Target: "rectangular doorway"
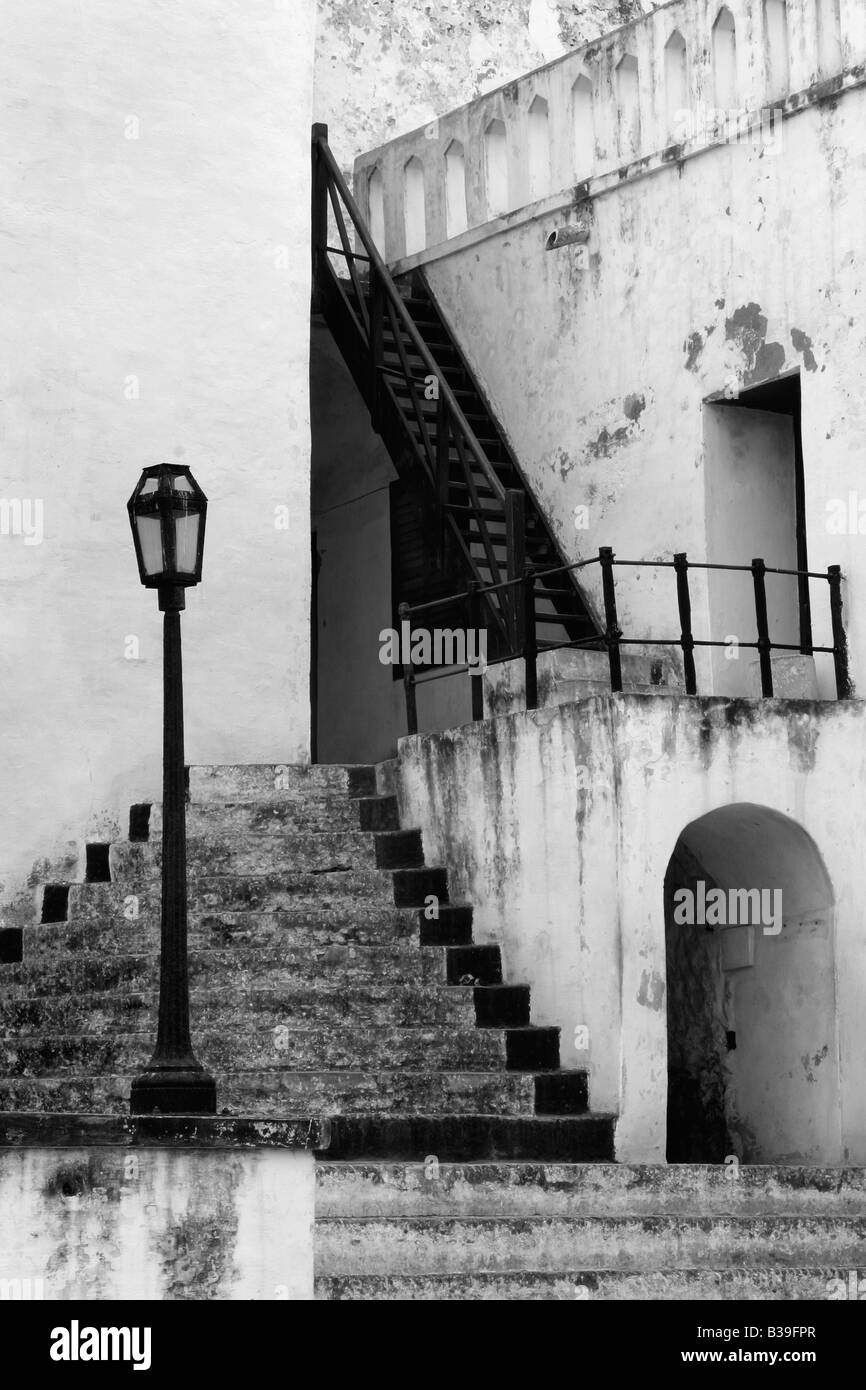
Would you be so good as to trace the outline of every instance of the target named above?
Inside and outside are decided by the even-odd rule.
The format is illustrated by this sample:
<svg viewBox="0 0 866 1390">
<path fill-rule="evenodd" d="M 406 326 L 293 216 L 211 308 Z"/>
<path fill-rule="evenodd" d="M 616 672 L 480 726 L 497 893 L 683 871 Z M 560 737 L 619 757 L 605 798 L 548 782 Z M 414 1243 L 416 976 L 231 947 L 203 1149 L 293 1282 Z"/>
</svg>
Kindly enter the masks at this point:
<svg viewBox="0 0 866 1390">
<path fill-rule="evenodd" d="M 800 377 L 798 373 L 741 392 L 735 400 L 710 399 L 704 407 L 705 507 L 708 563 L 749 565 L 754 558 L 762 558 L 770 569 L 806 570 L 808 566 L 802 438 Z M 756 637 L 754 589 L 751 574 L 709 571 L 707 585 L 710 631 L 714 640 L 753 642 Z M 806 578 L 768 574 L 766 580 L 770 640 L 795 648 L 788 656 L 811 656 L 812 642 L 809 584 Z M 716 694 L 746 695 L 761 694 L 757 676 L 757 652 L 748 647 L 732 660 L 733 644 L 726 650 L 712 649 L 713 687 Z"/>
</svg>

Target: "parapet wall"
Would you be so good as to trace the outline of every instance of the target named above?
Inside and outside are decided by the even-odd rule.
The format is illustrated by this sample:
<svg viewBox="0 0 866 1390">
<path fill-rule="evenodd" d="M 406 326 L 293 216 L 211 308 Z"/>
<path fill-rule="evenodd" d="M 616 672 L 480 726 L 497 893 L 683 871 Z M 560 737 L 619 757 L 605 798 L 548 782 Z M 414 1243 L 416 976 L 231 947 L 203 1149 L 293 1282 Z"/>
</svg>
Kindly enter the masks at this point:
<svg viewBox="0 0 866 1390">
<path fill-rule="evenodd" d="M 360 156 L 355 163 L 355 191 L 378 245 L 390 263 L 420 253 L 476 227 L 615 170 L 628 171 L 657 152 L 695 143 L 715 144 L 721 129 L 753 113 L 798 107 L 797 95 L 855 69 L 866 60 L 866 5 L 860 0 L 685 0 L 678 0 L 421 128 Z"/>
</svg>

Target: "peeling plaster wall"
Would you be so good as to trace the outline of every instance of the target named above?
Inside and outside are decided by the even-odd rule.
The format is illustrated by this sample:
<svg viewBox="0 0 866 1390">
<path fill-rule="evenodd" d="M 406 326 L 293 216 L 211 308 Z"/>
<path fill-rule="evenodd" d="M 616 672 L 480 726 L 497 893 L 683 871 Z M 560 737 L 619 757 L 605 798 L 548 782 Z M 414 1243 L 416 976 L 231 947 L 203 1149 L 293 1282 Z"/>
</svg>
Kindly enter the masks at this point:
<svg viewBox="0 0 866 1390">
<path fill-rule="evenodd" d="M 85 838 L 118 834 L 130 801 L 159 799 L 161 781 L 161 621 L 155 595 L 140 588 L 125 507 L 142 467 L 163 460 L 188 462 L 210 500 L 202 586 L 190 595 L 184 620 L 187 756 L 193 762 L 292 761 L 308 757 L 309 530 L 308 322 L 309 316 L 308 198 L 296 194 L 308 181 L 314 11 L 312 1 L 218 0 L 205 8 L 116 0 L 60 7 L 45 0 L 7 0 L 0 19 L 0 100 L 9 159 L 4 174 L 2 264 L 4 286 L 1 497 L 42 501 L 45 539 L 37 545 L 0 533 L 3 798 L 0 807 L 0 896 L 11 916 L 31 917 L 37 880 L 77 876 Z M 276 506 L 289 508 L 289 530 L 275 529 Z"/>
<path fill-rule="evenodd" d="M 618 1113 L 617 1158 L 637 1162 L 664 1161 L 667 1080 L 666 955 L 663 884 L 668 864 L 683 828 L 712 810 L 733 803 L 753 803 L 788 817 L 812 837 L 832 886 L 835 920 L 835 984 L 840 1078 L 836 1122 L 809 1136 L 807 1162 L 866 1162 L 866 1104 L 860 1074 L 866 1039 L 866 931 L 863 920 L 861 846 L 866 827 L 862 790 L 866 774 L 866 707 L 857 701 L 845 704 L 704 700 L 669 696 L 614 696 L 515 715 L 444 733 L 405 739 L 399 749 L 398 782 L 403 823 L 421 826 L 428 861 L 446 863 L 452 876 L 453 900 L 474 903 L 477 940 L 501 943 L 507 977 L 531 984 L 534 1022 L 562 1027 L 562 1064 L 589 1067 L 591 1108 Z M 573 1046 L 579 1024 L 589 1029 L 589 1051 Z M 825 1018 L 815 1036 L 817 1055 L 827 1041 Z M 801 1067 L 799 1033 L 791 1068 Z"/>
<path fill-rule="evenodd" d="M 446 0 L 433 6 L 414 0 L 318 0 L 314 102 L 315 120 L 329 124 L 331 144 L 347 169 L 355 155 L 402 132 L 427 123 L 445 111 L 558 56 L 585 41 L 625 23 L 653 8 L 651 0 L 470 0 Z"/>
<path fill-rule="evenodd" d="M 866 329 L 861 308 L 863 256 L 860 208 L 866 195 L 866 92 L 857 89 L 838 101 L 805 111 L 786 122 L 777 155 L 742 144 L 717 150 L 595 199 L 588 270 L 581 270 L 574 248 L 547 253 L 544 239 L 564 218 L 545 214 L 428 265 L 430 282 L 512 441 L 518 457 L 569 559 L 583 558 L 607 543 L 626 559 L 662 558 L 682 550 L 699 560 L 708 554 L 702 401 L 738 379 L 746 385 L 783 372 L 801 371 L 809 564 L 815 570 L 840 562 L 848 579 L 846 614 L 855 682 L 866 678 L 866 555 L 862 536 L 827 534 L 828 503 L 858 489 L 857 461 L 866 427 Z M 668 572 L 617 573 L 620 624 L 636 636 L 672 636 L 676 630 L 676 589 Z M 826 585 L 813 585 L 814 641 L 824 645 L 830 637 Z M 695 635 L 707 635 L 706 590 L 693 575 Z M 576 531 L 572 519 L 576 505 L 589 506 L 589 528 Z M 592 602 L 600 607 L 599 579 L 591 570 L 586 578 Z M 822 693 L 829 693 L 831 672 L 825 659 L 821 669 Z"/>
<path fill-rule="evenodd" d="M 55 1148 L 0 1148 L 0 1282 L 7 1297 L 21 1296 L 7 1290 L 4 1281 L 27 1281 L 47 1300 L 310 1300 L 313 1296 L 314 1163 L 312 1153 L 272 1149 L 205 1152 L 185 1149 Z"/>
<path fill-rule="evenodd" d="M 846 600 L 855 682 L 866 670 L 866 567 L 859 525 L 856 460 L 864 426 L 861 209 L 866 165 L 866 22 L 860 0 L 843 0 L 835 44 L 818 42 L 827 11 L 813 0 L 789 2 L 789 69 L 787 83 L 771 75 L 761 0 L 731 0 L 737 23 L 737 75 L 730 99 L 740 110 L 783 109 L 784 118 L 723 142 L 713 131 L 718 102 L 709 35 L 717 5 L 675 3 L 461 108 L 358 159 L 354 175 L 362 202 L 373 165 L 383 174 L 387 250 L 399 272 L 422 266 L 509 436 L 526 475 L 569 557 L 580 559 L 608 543 L 624 558 L 653 559 L 682 550 L 701 560 L 708 552 L 703 401 L 798 371 L 801 375 L 809 567 L 841 563 L 849 582 Z M 617 576 L 623 626 L 644 637 L 670 636 L 678 615 L 671 574 L 634 570 Z M 401 172 L 410 155 L 425 163 L 427 250 L 402 260 Z M 484 129 L 492 117 L 505 123 L 510 199 L 506 216 L 493 217 L 485 198 Z M 461 236 L 446 238 L 444 153 L 454 137 L 464 144 L 469 227 Z M 625 151 L 616 76 L 621 58 L 637 54 L 640 137 L 637 150 Z M 576 165 L 572 83 L 587 81 L 592 91 L 593 168 Z M 549 180 L 534 194 L 538 171 L 529 115 L 537 92 L 549 102 Z M 685 87 L 678 95 L 666 87 L 665 45 L 676 26 L 686 38 Z M 545 252 L 547 234 L 580 215 L 589 223 L 588 245 Z M 813 583 L 815 641 L 829 642 L 827 589 Z M 692 575 L 695 635 L 708 635 L 706 586 Z M 853 521 L 834 534 L 827 510 L 853 495 Z M 830 662 L 822 657 L 818 671 L 820 694 L 832 694 Z M 601 607 L 598 573 L 584 574 L 591 606 Z M 702 690 L 714 689 L 708 661 L 698 658 Z M 577 506 L 589 508 L 589 526 L 575 529 Z M 749 693 L 750 679 L 744 671 L 737 693 Z M 743 497 L 742 512 L 752 514 L 752 495 Z"/>
</svg>

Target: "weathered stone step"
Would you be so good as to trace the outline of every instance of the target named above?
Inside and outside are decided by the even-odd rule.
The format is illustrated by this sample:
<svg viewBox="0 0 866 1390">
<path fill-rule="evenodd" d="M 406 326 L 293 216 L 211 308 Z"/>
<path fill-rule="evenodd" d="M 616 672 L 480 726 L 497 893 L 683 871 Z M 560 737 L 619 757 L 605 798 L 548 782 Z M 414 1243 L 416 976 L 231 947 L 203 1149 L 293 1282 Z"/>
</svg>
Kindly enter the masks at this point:
<svg viewBox="0 0 866 1390">
<path fill-rule="evenodd" d="M 333 1122 L 327 1156 L 329 1161 L 377 1160 L 422 1162 L 432 1154 L 441 1163 L 459 1163 L 499 1160 L 526 1160 L 576 1163 L 611 1162 L 614 1157 L 614 1116 L 589 1114 L 563 1117 L 505 1117 L 483 1114 L 457 1116 L 376 1116 L 338 1117 Z"/>
<path fill-rule="evenodd" d="M 191 990 L 191 1017 L 194 1036 L 204 1029 L 244 1027 L 247 1018 L 276 1026 L 281 1023 L 341 1026 L 349 1030 L 367 1025 L 404 1027 L 434 1025 L 474 1026 L 474 1012 L 470 991 L 449 986 L 370 983 L 356 986 L 348 997 L 344 989 L 301 984 L 280 988 L 217 987 Z M 81 1033 L 150 1030 L 155 1024 L 157 1001 L 155 989 L 147 991 L 72 991 L 65 994 L 36 997 L 10 997 L 0 989 L 0 1036 L 5 1038 L 44 1031 Z"/>
<path fill-rule="evenodd" d="M 281 910 L 311 911 L 318 914 L 328 911 L 350 914 L 356 906 L 393 908 L 395 904 L 392 876 L 383 870 L 331 867 L 315 872 L 280 872 L 247 876 L 213 875 L 194 878 L 189 883 L 188 904 L 190 914 L 221 910 L 266 912 Z M 68 917 L 73 920 L 127 919 L 124 914 L 155 915 L 158 919 L 160 908 L 160 885 L 157 878 L 137 886 L 108 883 L 72 884 L 69 890 Z"/>
<path fill-rule="evenodd" d="M 505 1071 L 505 1050 L 502 1036 L 468 1027 L 462 1029 L 435 1027 L 298 1028 L 285 1024 L 264 1027 L 260 1018 L 253 1027 L 241 1026 L 232 1031 L 197 1031 L 195 1050 L 211 1069 L 292 1069 L 306 1071 L 368 1070 L 445 1071 Z M 155 1036 L 152 1025 L 146 1032 L 92 1034 L 44 1033 L 0 1040 L 0 1074 L 10 1077 L 54 1075 L 70 1072 L 89 1074 L 130 1072 L 140 1068 L 152 1053 Z"/>
<path fill-rule="evenodd" d="M 418 916 L 413 910 L 361 905 L 353 910 L 295 909 L 264 913 L 231 911 L 191 914 L 188 925 L 188 939 L 190 950 L 249 945 L 293 948 L 326 947 L 333 945 L 381 945 L 400 942 L 416 950 L 419 943 Z M 129 922 L 123 916 L 103 920 L 37 924 L 23 929 L 24 956 L 28 961 L 61 953 L 95 952 L 136 954 L 158 951 L 160 936 L 159 913 L 153 912 Z"/>
<path fill-rule="evenodd" d="M 423 862 L 420 834 L 416 831 L 363 832 L 342 830 L 312 834 L 288 831 L 264 836 L 253 833 L 207 837 L 187 837 L 187 865 L 189 879 L 195 879 L 217 874 L 242 876 L 283 872 L 320 872 L 338 869 L 390 869 L 420 866 Z M 110 844 L 109 863 L 112 881 L 128 885 L 159 878 L 162 855 L 160 842 L 121 842 Z"/>
<path fill-rule="evenodd" d="M 438 1163 L 432 1181 L 423 1163 L 375 1162 L 328 1162 L 317 1163 L 317 1214 L 324 1217 L 477 1216 L 576 1216 L 733 1215 L 866 1216 L 866 1168 L 820 1168 L 789 1166 L 657 1165 L 510 1162 Z"/>
<path fill-rule="evenodd" d="M 732 1267 L 717 1269 L 677 1269 L 637 1271 L 575 1269 L 559 1272 L 473 1273 L 442 1275 L 383 1274 L 379 1275 L 316 1275 L 315 1298 L 330 1301 L 571 1301 L 726 1301 L 745 1300 L 800 1301 L 826 1300 L 834 1290 L 848 1288 L 849 1270 L 834 1268 L 795 1268 L 751 1269 Z M 731 1344 L 706 1340 L 709 1350 L 729 1349 Z"/>
<path fill-rule="evenodd" d="M 191 986 L 234 985 L 242 988 L 311 986 L 332 989 L 339 985 L 349 998 L 359 984 L 444 983 L 446 966 L 441 948 L 421 947 L 416 944 L 342 945 L 299 947 L 250 945 L 189 951 L 188 960 Z M 3 992 L 7 997 L 58 994 L 79 990 L 100 991 L 114 989 L 140 990 L 155 987 L 158 979 L 158 955 L 154 952 L 146 954 L 96 953 L 43 954 L 3 968 Z"/>
<path fill-rule="evenodd" d="M 223 837 L 253 834 L 267 839 L 294 834 L 331 834 L 335 832 L 356 832 L 372 828 L 361 823 L 360 801 L 351 799 L 345 793 L 337 792 L 292 800 L 230 803 L 189 803 L 186 808 L 186 827 L 188 837 Z M 162 807 L 160 803 L 153 803 L 148 820 L 149 842 L 158 844 L 162 831 Z M 395 829 L 397 826 L 382 826 L 381 829 Z M 130 840 L 141 838 L 131 833 Z"/>
<path fill-rule="evenodd" d="M 377 1115 L 442 1115 L 459 1121 L 461 1114 L 481 1111 L 490 1116 L 518 1116 L 532 1113 L 532 1079 L 515 1073 L 380 1071 L 297 1071 L 270 1069 L 216 1073 L 218 1110 L 257 1116 L 302 1113 L 310 1115 L 361 1115 L 366 1121 Z M 105 1073 L 98 1076 L 54 1076 L 19 1078 L 0 1075 L 0 1111 L 117 1111 L 128 1107 L 130 1075 Z"/>
<path fill-rule="evenodd" d="M 426 1274 L 470 1272 L 570 1271 L 612 1268 L 630 1270 L 723 1268 L 735 1264 L 745 1268 L 814 1265 L 849 1268 L 866 1265 L 866 1217 L 732 1216 L 695 1217 L 667 1215 L 634 1217 L 472 1217 L 336 1218 L 316 1219 L 317 1266 L 322 1274 Z"/>
<path fill-rule="evenodd" d="M 217 801 L 226 802 L 281 800 L 301 797 L 307 799 L 323 793 L 340 792 L 348 796 L 367 796 L 377 794 L 375 767 L 364 765 L 269 765 L 217 766 L 195 765 L 188 768 L 188 789 L 191 802 Z"/>
</svg>

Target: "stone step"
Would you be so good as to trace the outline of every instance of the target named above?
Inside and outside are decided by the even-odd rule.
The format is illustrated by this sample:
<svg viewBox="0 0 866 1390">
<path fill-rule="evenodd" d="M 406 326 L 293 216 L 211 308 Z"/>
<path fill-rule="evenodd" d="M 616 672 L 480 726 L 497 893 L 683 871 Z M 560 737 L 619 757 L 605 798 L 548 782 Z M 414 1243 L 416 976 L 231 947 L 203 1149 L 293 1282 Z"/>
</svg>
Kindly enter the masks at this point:
<svg viewBox="0 0 866 1390">
<path fill-rule="evenodd" d="M 488 1163 L 438 1163 L 432 1180 L 423 1163 L 369 1162 L 330 1162 L 326 1159 L 317 1163 L 317 1213 L 323 1217 L 463 1217 L 652 1216 L 664 1214 L 706 1216 L 743 1215 L 866 1216 L 866 1168 L 818 1168 L 791 1166 L 655 1165 L 508 1162 Z"/>
<path fill-rule="evenodd" d="M 798 1301 L 825 1300 L 848 1286 L 850 1270 L 835 1268 L 776 1268 L 770 1269 L 729 1267 L 723 1268 L 628 1271 L 610 1269 L 504 1273 L 473 1272 L 448 1275 L 385 1274 L 381 1275 L 315 1275 L 315 1298 L 329 1301 L 571 1301 L 732 1301 L 743 1300 Z M 705 1349 L 727 1352 L 732 1344 L 707 1339 Z"/>
<path fill-rule="evenodd" d="M 412 1027 L 298 1028 L 288 1023 L 266 1027 L 259 1018 L 254 1026 L 239 1027 L 232 1031 L 196 1031 L 195 1050 L 211 1069 L 226 1071 L 243 1068 L 262 1071 L 273 1068 L 307 1071 L 367 1070 L 446 1071 L 504 1071 L 506 1066 L 504 1036 L 472 1028 Z M 12 1077 L 51 1075 L 72 1072 L 87 1074 L 122 1073 L 140 1069 L 152 1052 L 156 1034 L 152 1028 L 144 1032 L 95 1034 L 43 1033 L 0 1040 L 0 1074 Z"/>
<path fill-rule="evenodd" d="M 866 1217 L 732 1216 L 707 1217 L 666 1215 L 633 1217 L 486 1217 L 318 1218 L 316 1224 L 316 1261 L 320 1274 L 434 1274 L 542 1271 L 551 1272 L 615 1268 L 622 1270 L 689 1269 L 825 1266 L 848 1269 L 866 1265 Z"/>
<path fill-rule="evenodd" d="M 320 914 L 331 911 L 347 915 L 360 906 L 394 908 L 395 902 L 392 874 L 374 869 L 355 869 L 332 866 L 317 872 L 282 872 L 244 876 L 214 875 L 195 878 L 189 883 L 188 908 L 190 914 L 222 910 L 266 912 L 281 910 L 312 911 Z M 127 920 L 124 914 L 153 915 L 158 919 L 160 908 L 160 885 L 158 880 L 150 880 L 138 886 L 105 883 L 69 885 L 68 915 L 71 920 L 82 921 L 117 919 Z"/>
<path fill-rule="evenodd" d="M 393 795 L 379 795 L 359 798 L 349 803 L 357 809 L 361 829 L 371 831 L 379 831 L 396 830 L 400 828 L 397 797 Z"/>
<path fill-rule="evenodd" d="M 192 914 L 187 925 L 190 950 L 234 946 L 279 947 L 294 949 L 348 945 L 385 945 L 398 942 L 417 951 L 420 936 L 417 913 L 411 909 L 360 906 L 353 910 L 299 909 L 263 913 L 230 911 Z M 159 914 L 154 912 L 131 921 L 122 918 L 31 925 L 23 929 L 23 950 L 26 961 L 68 953 L 134 954 L 158 952 L 160 939 Z"/>
<path fill-rule="evenodd" d="M 441 948 L 422 947 L 413 942 L 406 944 L 310 946 L 293 949 L 285 946 L 249 945 L 188 951 L 190 985 L 204 988 L 214 985 L 235 985 L 241 988 L 263 987 L 288 988 L 304 985 L 329 989 L 341 986 L 348 999 L 360 984 L 440 983 L 445 981 L 445 955 Z M 78 991 L 143 990 L 157 987 L 159 959 L 156 952 L 145 954 L 99 953 L 58 954 L 43 954 L 2 968 L 4 997 L 34 997 Z"/>
<path fill-rule="evenodd" d="M 474 1008 L 470 990 L 445 986 L 371 983 L 357 986 L 348 997 L 344 989 L 299 984 L 287 987 L 191 989 L 191 1018 L 194 1037 L 203 1029 L 236 1029 L 255 1019 L 272 1027 L 285 1023 L 290 1025 L 341 1026 L 349 1030 L 366 1025 L 403 1027 L 444 1025 L 469 1028 L 474 1026 Z M 71 991 L 65 994 L 36 997 L 11 997 L 0 990 L 0 1038 L 14 1038 L 21 1033 L 87 1033 L 149 1031 L 155 1026 L 157 999 L 155 989 L 140 991 Z"/>
<path fill-rule="evenodd" d="M 517 1073 L 381 1071 L 292 1071 L 275 1069 L 215 1072 L 218 1112 L 279 1116 L 298 1112 L 306 1115 L 359 1116 L 366 1122 L 378 1115 L 445 1117 L 459 1123 L 461 1115 L 482 1112 L 488 1116 L 514 1117 L 532 1114 L 532 1078 Z M 53 1076 L 19 1078 L 0 1075 L 0 1111 L 78 1111 L 115 1113 L 128 1107 L 131 1072 L 124 1074 Z"/>
<path fill-rule="evenodd" d="M 420 836 L 418 831 L 391 831 L 372 834 L 358 830 L 311 834 L 292 832 L 262 836 L 252 833 L 234 836 L 187 837 L 187 869 L 190 880 L 215 875 L 247 876 L 285 872 L 322 872 L 327 870 L 354 869 L 362 870 L 406 868 L 424 864 Z M 161 843 L 120 841 L 109 845 L 110 880 L 121 885 L 159 879 L 162 856 Z"/>
<path fill-rule="evenodd" d="M 455 1116 L 416 1116 L 409 1118 L 394 1115 L 342 1117 L 333 1120 L 327 1160 L 352 1162 L 374 1160 L 423 1162 L 431 1155 L 440 1163 L 458 1163 L 503 1160 L 524 1160 L 579 1163 L 612 1162 L 614 1155 L 614 1116 L 598 1114 L 561 1117 L 505 1117 L 483 1114 Z"/>
<path fill-rule="evenodd" d="M 343 791 L 292 800 L 231 803 L 188 803 L 186 809 L 186 829 L 189 838 L 205 837 L 209 838 L 256 835 L 268 840 L 292 834 L 310 835 L 365 831 L 375 828 L 361 823 L 360 801 L 351 799 Z M 154 802 L 147 818 L 147 835 L 143 837 L 151 843 L 158 843 L 162 833 L 162 805 Z M 128 839 L 137 840 L 143 836 L 131 832 Z M 382 825 L 381 829 L 397 829 L 396 825 Z M 139 830 L 144 820 L 140 817 Z"/>
<path fill-rule="evenodd" d="M 297 799 L 337 792 L 350 796 L 376 795 L 376 768 L 366 765 L 277 765 L 210 766 L 196 765 L 188 767 L 188 790 L 191 803 L 211 801 L 232 802 Z"/>
</svg>

